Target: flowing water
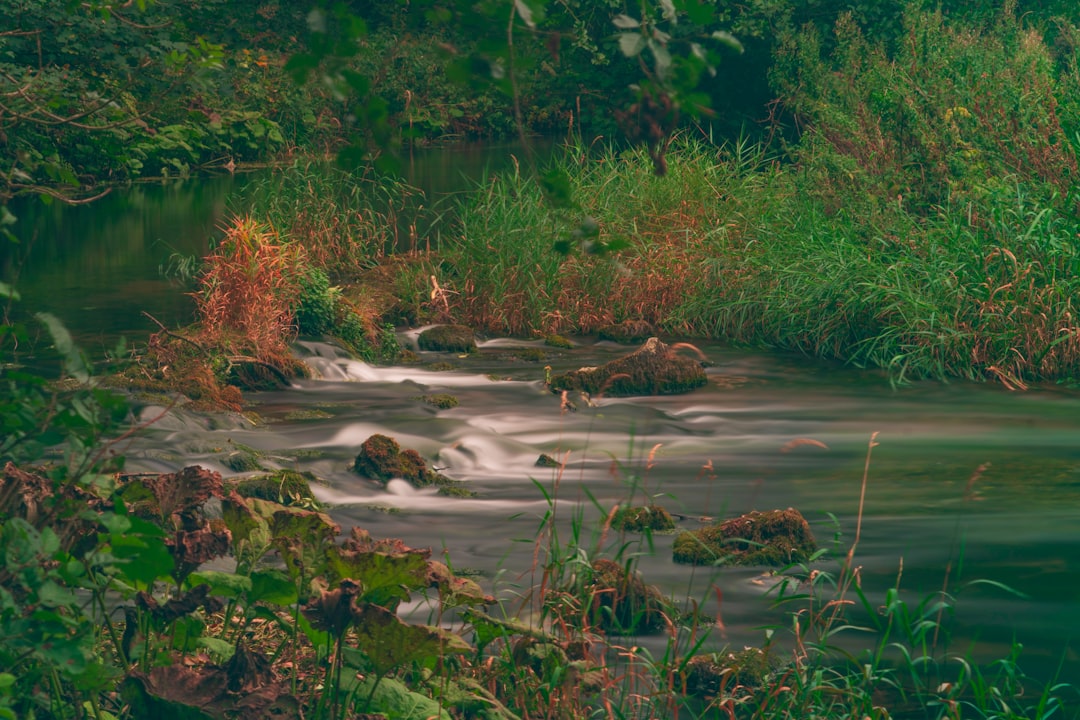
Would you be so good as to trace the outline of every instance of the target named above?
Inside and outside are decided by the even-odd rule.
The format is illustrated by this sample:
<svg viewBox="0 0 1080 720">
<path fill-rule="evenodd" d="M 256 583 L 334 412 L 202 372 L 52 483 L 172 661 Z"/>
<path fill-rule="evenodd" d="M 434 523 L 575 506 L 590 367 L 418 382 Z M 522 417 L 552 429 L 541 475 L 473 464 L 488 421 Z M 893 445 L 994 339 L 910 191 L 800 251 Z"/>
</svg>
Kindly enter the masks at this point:
<svg viewBox="0 0 1080 720">
<path fill-rule="evenodd" d="M 226 460 L 244 447 L 256 449 L 264 466 L 310 470 L 324 481 L 315 490 L 337 522 L 447 553 L 455 568 L 473 570 L 508 603 L 531 582 L 538 527 L 554 496 L 562 542 L 572 537 L 575 515 L 583 518 L 582 544 L 591 548 L 603 514 L 616 504 L 652 497 L 678 515 L 683 529 L 755 509 L 796 507 L 808 518 L 821 545 L 839 540 L 841 557 L 855 536 L 864 466 L 875 432 L 856 561 L 865 590 L 877 600 L 897 584 L 912 605 L 942 588 L 957 598 L 953 652 L 1001 658 L 1015 640 L 1026 646 L 1022 664 L 1046 679 L 1062 664 L 1060 679 L 1077 683 L 1080 669 L 1072 638 L 1080 598 L 1080 392 L 1047 386 L 1013 394 L 996 385 L 921 383 L 893 390 L 882 375 L 791 356 L 746 352 L 715 344 L 699 345 L 710 361 L 708 386 L 687 395 L 656 398 L 574 400 L 578 411 L 569 413 L 543 385 L 545 363 L 557 371 L 612 359 L 627 349 L 582 338 L 572 351 L 552 351 L 540 362 L 523 362 L 507 349 L 539 343 L 490 338 L 475 358 L 423 354 L 423 361 L 450 360 L 458 369 L 438 372 L 424 366 L 372 367 L 341 356 L 332 346 L 308 340 L 297 349 L 318 375 L 284 390 L 251 395 L 258 425 L 238 416 L 201 416 L 175 408 L 123 448 L 131 470 L 171 471 L 195 462 L 234 476 Z M 120 329 L 137 337 L 151 329 L 139 311 L 147 308 L 165 322 L 179 322 L 187 311 L 183 293 L 156 273 L 174 250 L 197 252 L 222 216 L 241 179 L 221 178 L 190 186 L 140 186 L 96 205 L 71 209 L 49 208 L 31 221 L 41 228 L 33 251 L 49 254 L 22 266 L 23 304 L 50 309 L 86 337 L 110 341 Z M 758 568 L 697 569 L 671 562 L 672 535 L 654 535 L 651 548 L 636 536 L 607 535 L 606 543 L 630 542 L 646 578 L 674 597 L 695 599 L 725 623 L 715 642 L 760 642 L 763 627 L 783 620 L 763 597 L 774 582 Z M 392 435 L 477 493 L 473 498 L 447 498 L 394 480 L 385 488 L 349 470 L 361 442 L 374 433 Z M 438 411 L 419 397 L 443 391 L 459 398 L 458 407 Z M 535 466 L 541 452 L 566 460 L 562 472 Z M 160 405 L 141 405 L 137 411 L 144 422 L 161 414 Z M 401 333 L 403 343 L 414 343 L 416 330 Z"/>
</svg>

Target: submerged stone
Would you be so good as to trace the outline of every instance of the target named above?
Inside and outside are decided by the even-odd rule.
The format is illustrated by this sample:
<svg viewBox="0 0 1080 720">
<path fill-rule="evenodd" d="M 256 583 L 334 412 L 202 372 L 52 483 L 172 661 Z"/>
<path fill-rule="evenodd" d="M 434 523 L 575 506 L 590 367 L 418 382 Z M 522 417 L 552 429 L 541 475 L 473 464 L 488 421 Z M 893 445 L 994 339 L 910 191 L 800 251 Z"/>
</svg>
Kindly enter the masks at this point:
<svg viewBox="0 0 1080 720">
<path fill-rule="evenodd" d="M 439 325 L 423 331 L 418 335 L 418 345 L 421 350 L 462 353 L 473 353 L 477 351 L 477 347 L 474 334 L 472 329 L 463 325 Z"/>
<path fill-rule="evenodd" d="M 676 538 L 673 548 L 673 558 L 675 562 L 698 565 L 728 564 L 782 566 L 807 560 L 817 548 L 816 542 L 804 517 L 795 509 L 764 511 L 754 511 L 722 523 L 691 532 L 684 532 Z"/>
<path fill-rule="evenodd" d="M 584 368 L 551 377 L 550 387 L 553 392 L 578 391 L 609 396 L 636 396 L 677 394 L 689 392 L 707 383 L 707 378 L 700 362 L 696 359 L 680 355 L 654 336 L 632 353 L 597 367 Z"/>
</svg>

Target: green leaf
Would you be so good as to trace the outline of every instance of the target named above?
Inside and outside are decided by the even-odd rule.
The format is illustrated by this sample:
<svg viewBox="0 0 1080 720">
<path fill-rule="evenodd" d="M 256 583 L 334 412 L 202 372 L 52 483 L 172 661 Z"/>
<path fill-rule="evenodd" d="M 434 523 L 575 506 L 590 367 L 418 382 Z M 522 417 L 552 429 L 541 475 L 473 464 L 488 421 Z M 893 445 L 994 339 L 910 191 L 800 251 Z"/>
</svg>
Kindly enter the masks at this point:
<svg viewBox="0 0 1080 720">
<path fill-rule="evenodd" d="M 306 53 L 297 53 L 288 58 L 284 67 L 285 72 L 289 74 L 297 84 L 302 84 L 306 82 L 310 74 L 319 67 L 319 60 L 316 56 Z"/>
<path fill-rule="evenodd" d="M 55 347 L 62 358 L 65 371 L 70 375 L 81 382 L 89 382 L 90 374 L 85 358 L 74 342 L 69 332 L 59 319 L 50 313 L 38 312 L 34 316 L 44 324 L 52 339 Z"/>
<path fill-rule="evenodd" d="M 12 286 L 4 282 L 0 282 L 0 297 L 7 297 L 16 301 L 20 300 L 20 295 Z"/>
<path fill-rule="evenodd" d="M 193 572 L 187 577 L 193 587 L 204 584 L 210 585 L 210 592 L 214 595 L 233 598 L 240 597 L 251 591 L 253 584 L 251 578 L 233 573 L 218 571 L 208 570 L 199 572 Z"/>
<path fill-rule="evenodd" d="M 714 31 L 711 35 L 712 38 L 718 40 L 718 41 L 741 54 L 744 52 L 744 47 L 740 41 L 732 34 L 724 31 Z"/>
<path fill-rule="evenodd" d="M 393 678 L 382 678 L 376 683 L 375 678 L 369 677 L 357 688 L 357 695 L 362 698 L 371 695 L 371 709 L 376 710 L 387 717 L 397 720 L 428 720 L 433 717 L 439 720 L 449 720 L 450 716 L 435 700 L 410 690 L 405 684 Z"/>
<path fill-rule="evenodd" d="M 573 199 L 571 180 L 569 174 L 563 169 L 553 168 L 540 175 L 538 179 L 545 198 L 549 205 L 555 208 L 571 208 L 576 206 Z"/>
<path fill-rule="evenodd" d="M 247 597 L 250 602 L 265 602 L 281 606 L 287 606 L 296 602 L 298 598 L 296 585 L 282 572 L 274 570 L 252 572 L 251 577 L 251 590 Z"/>
<path fill-rule="evenodd" d="M 646 45 L 645 39 L 640 34 L 634 33 L 619 33 L 618 40 L 620 50 L 624 56 L 630 58 L 637 57 L 642 51 Z"/>
<path fill-rule="evenodd" d="M 198 637 L 195 643 L 196 647 L 207 649 L 216 656 L 219 661 L 224 662 L 230 659 L 235 652 L 235 644 L 218 638 L 210 637 Z"/>
<path fill-rule="evenodd" d="M 427 561 L 424 555 L 416 552 L 395 553 L 352 551 L 330 544 L 327 548 L 327 570 L 332 584 L 346 577 L 358 581 L 363 588 L 360 600 L 388 607 L 396 607 L 398 603 L 409 599 L 410 590 L 417 590 L 427 586 Z"/>
<path fill-rule="evenodd" d="M 390 611 L 375 605 L 365 605 L 354 626 L 359 648 L 367 655 L 377 675 L 384 675 L 395 668 L 409 663 L 441 659 L 446 653 L 471 653 L 474 649 L 457 635 L 437 627 L 406 624 Z"/>
</svg>

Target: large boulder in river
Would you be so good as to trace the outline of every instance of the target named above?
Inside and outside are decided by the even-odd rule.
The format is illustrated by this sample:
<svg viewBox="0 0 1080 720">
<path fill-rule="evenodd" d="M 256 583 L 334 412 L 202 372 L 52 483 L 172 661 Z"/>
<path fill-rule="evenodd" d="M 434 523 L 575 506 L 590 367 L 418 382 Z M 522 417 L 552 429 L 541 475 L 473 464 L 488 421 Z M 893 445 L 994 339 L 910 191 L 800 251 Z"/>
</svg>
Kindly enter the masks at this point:
<svg viewBox="0 0 1080 720">
<path fill-rule="evenodd" d="M 680 355 L 654 336 L 636 351 L 598 367 L 588 367 L 551 377 L 550 387 L 553 392 L 580 390 L 592 394 L 602 394 L 606 396 L 634 396 L 676 394 L 688 392 L 705 385 L 707 378 L 700 362 L 696 359 Z"/>
<path fill-rule="evenodd" d="M 477 351 L 477 347 L 473 330 L 467 326 L 450 324 L 434 326 L 421 332 L 418 337 L 418 345 L 421 350 L 462 353 L 473 353 Z"/>
<path fill-rule="evenodd" d="M 785 510 L 754 511 L 718 524 L 695 531 L 681 533 L 673 544 L 673 558 L 675 562 L 697 565 L 712 565 L 717 564 L 782 566 L 807 560 L 817 549 L 816 542 L 804 517 L 795 509 L 789 508 Z"/>
</svg>

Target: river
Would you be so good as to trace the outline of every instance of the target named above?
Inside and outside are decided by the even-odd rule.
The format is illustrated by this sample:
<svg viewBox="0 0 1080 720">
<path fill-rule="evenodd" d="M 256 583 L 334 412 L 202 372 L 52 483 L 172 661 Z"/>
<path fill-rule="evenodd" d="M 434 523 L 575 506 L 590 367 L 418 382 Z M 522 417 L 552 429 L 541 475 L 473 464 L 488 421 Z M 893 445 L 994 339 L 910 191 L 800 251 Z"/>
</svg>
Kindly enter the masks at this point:
<svg viewBox="0 0 1080 720">
<path fill-rule="evenodd" d="M 855 557 L 864 589 L 875 599 L 897 584 L 911 605 L 943 589 L 957 599 L 950 653 L 962 655 L 971 647 L 980 658 L 1004 657 L 1014 640 L 1025 645 L 1021 664 L 1039 678 L 1080 679 L 1080 661 L 1073 646 L 1080 592 L 1080 392 L 1043 385 L 1018 394 L 990 384 L 920 382 L 893 390 L 882 374 L 791 356 L 733 349 L 717 342 L 699 345 L 710 361 L 708 386 L 685 396 L 577 401 L 578 411 L 567 413 L 543 386 L 544 364 L 563 370 L 614 358 L 627 349 L 581 337 L 573 350 L 553 351 L 539 363 L 516 360 L 506 349 L 538 343 L 490 337 L 476 358 L 424 354 L 424 361 L 449 360 L 458 369 L 440 372 L 419 366 L 375 368 L 339 355 L 332 346 L 311 340 L 296 348 L 318 375 L 285 390 L 250 395 L 258 424 L 237 416 L 205 416 L 174 409 L 123 448 L 131 470 L 171 471 L 195 462 L 234 476 L 225 460 L 240 447 L 255 448 L 265 466 L 310 470 L 324 481 L 315 490 L 337 522 L 447 553 L 454 567 L 474 571 L 508 603 L 529 584 L 537 528 L 557 487 L 561 536 L 569 539 L 575 514 L 584 518 L 583 545 L 591 547 L 600 516 L 615 504 L 650 496 L 681 516 L 680 527 L 695 530 L 703 517 L 725 518 L 754 509 L 796 507 L 808 518 L 821 545 L 836 543 L 841 558 L 854 538 L 865 460 L 874 433 L 860 540 Z M 143 310 L 170 324 L 185 321 L 191 309 L 182 289 L 158 273 L 173 253 L 202 252 L 245 180 L 239 175 L 180 184 L 136 185 L 89 206 L 22 208 L 23 237 L 36 237 L 18 279 L 25 307 L 55 312 L 91 350 L 112 346 L 121 331 L 137 342 L 153 329 Z M 784 619 L 762 596 L 772 584 L 759 568 L 694 569 L 671 562 L 672 535 L 659 534 L 648 547 L 635 536 L 607 536 L 606 543 L 630 542 L 645 578 L 678 600 L 695 599 L 725 623 L 714 642 L 739 645 L 762 641 L 764 627 Z M 476 491 L 474 498 L 445 498 L 395 482 L 385 489 L 349 471 L 360 442 L 375 432 L 391 435 Z M 440 411 L 417 398 L 434 392 L 452 393 L 461 403 Z M 541 452 L 567 459 L 563 472 L 534 465 Z M 137 408 L 143 421 L 159 415 L 161 407 L 145 403 Z M 402 342 L 414 343 L 416 329 L 401 329 Z"/>
</svg>

